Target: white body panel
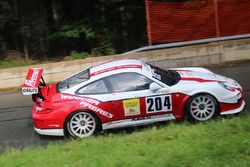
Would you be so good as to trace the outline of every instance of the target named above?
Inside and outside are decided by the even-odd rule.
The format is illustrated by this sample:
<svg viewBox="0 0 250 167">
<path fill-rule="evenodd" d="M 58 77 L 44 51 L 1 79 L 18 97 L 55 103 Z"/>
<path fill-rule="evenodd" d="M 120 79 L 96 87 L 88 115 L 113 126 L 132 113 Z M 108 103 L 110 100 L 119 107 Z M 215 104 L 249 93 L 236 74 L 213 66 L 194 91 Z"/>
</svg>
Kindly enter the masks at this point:
<svg viewBox="0 0 250 167">
<path fill-rule="evenodd" d="M 34 128 L 37 133 L 41 135 L 57 136 L 64 136 L 64 130 L 62 129 L 40 129 Z"/>
<path fill-rule="evenodd" d="M 144 63 L 140 61 L 136 60 L 120 60 L 102 64 L 95 67 L 90 68 L 90 74 L 95 73 L 99 71 L 104 71 L 113 67 L 128 65 L 138 65 L 143 67 L 141 68 L 124 68 L 107 71 L 94 76 L 90 77 L 90 79 L 82 83 L 64 91 L 61 93 L 65 93 L 74 95 L 76 90 L 94 81 L 104 77 L 120 73 L 127 72 L 132 72 L 139 73 L 147 77 L 163 87 L 157 93 L 182 93 L 191 96 L 201 93 L 206 93 L 210 94 L 216 98 L 218 102 L 229 103 L 236 103 L 242 95 L 240 90 L 230 91 L 222 87 L 218 84 L 218 81 L 223 81 L 229 83 L 232 87 L 242 89 L 239 84 L 235 81 L 229 78 L 212 73 L 210 70 L 204 68 L 196 67 L 174 68 L 170 70 L 176 70 L 180 75 L 182 79 L 175 85 L 169 86 L 161 82 L 153 77 L 153 73 L 150 67 Z M 152 92 L 148 91 L 142 91 L 142 95 L 137 92 L 134 95 L 133 92 L 126 92 L 113 94 L 93 95 L 83 95 L 86 97 L 93 97 L 101 101 L 109 101 L 130 98 L 145 96 L 148 92 L 148 95 L 153 94 Z"/>
<path fill-rule="evenodd" d="M 130 127 L 134 126 L 150 124 L 152 123 L 164 121 L 173 120 L 176 118 L 172 115 L 174 114 L 164 114 L 162 115 L 150 116 L 137 119 L 128 119 L 116 121 L 111 122 L 102 124 L 103 130 L 110 129 L 125 127 Z"/>
</svg>

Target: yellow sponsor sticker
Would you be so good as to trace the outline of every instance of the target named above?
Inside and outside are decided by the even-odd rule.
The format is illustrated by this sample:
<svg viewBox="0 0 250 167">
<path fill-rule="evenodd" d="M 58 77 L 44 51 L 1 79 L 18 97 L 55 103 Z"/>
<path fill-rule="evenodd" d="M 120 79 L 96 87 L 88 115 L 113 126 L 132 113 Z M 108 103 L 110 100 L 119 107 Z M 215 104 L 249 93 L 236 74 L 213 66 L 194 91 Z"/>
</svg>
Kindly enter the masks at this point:
<svg viewBox="0 0 250 167">
<path fill-rule="evenodd" d="M 138 115 L 140 114 L 140 103 L 139 99 L 131 99 L 127 100 L 123 100 L 123 104 L 124 112 L 125 116 L 129 116 Z"/>
</svg>

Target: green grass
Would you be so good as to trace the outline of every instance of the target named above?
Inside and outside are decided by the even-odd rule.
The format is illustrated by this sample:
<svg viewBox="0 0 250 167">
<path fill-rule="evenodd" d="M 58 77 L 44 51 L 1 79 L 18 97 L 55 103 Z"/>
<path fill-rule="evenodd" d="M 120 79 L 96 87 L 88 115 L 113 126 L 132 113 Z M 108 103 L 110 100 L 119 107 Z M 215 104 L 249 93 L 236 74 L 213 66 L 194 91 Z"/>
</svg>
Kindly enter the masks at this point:
<svg viewBox="0 0 250 167">
<path fill-rule="evenodd" d="M 19 60 L 8 59 L 4 60 L 1 60 L 0 63 L 0 68 L 8 68 L 15 67 L 26 66 L 36 64 L 38 63 L 38 61 L 30 60 L 26 61 L 23 59 Z"/>
<path fill-rule="evenodd" d="M 25 58 L 16 57 L 18 58 L 14 59 L 16 58 L 5 58 L 4 60 L 0 60 L 0 69 L 6 68 L 19 67 L 32 65 L 39 64 L 43 64 L 52 63 L 60 61 L 67 61 L 79 59 L 84 59 L 88 57 L 92 57 L 86 52 L 80 52 L 72 51 L 69 56 L 67 56 L 63 58 L 56 57 L 52 58 L 48 58 L 43 60 L 37 60 L 33 59 L 25 60 Z"/>
<path fill-rule="evenodd" d="M 57 59 L 45 60 L 41 61 L 37 60 L 31 60 L 33 59 L 28 60 L 22 59 L 6 59 L 4 60 L 0 60 L 0 69 L 6 68 L 19 67 L 32 65 L 37 64 L 43 64 L 48 63 L 55 62 L 59 61 Z"/>
<path fill-rule="evenodd" d="M 127 133 L 123 131 L 116 133 L 107 132 L 103 134 L 80 140 L 69 140 L 56 143 L 52 143 L 45 148 L 26 148 L 23 150 L 9 149 L 0 155 L 0 167 L 18 166 L 31 167 L 38 166 L 55 167 L 53 166 L 68 167 L 94 167 L 98 166 L 103 167 L 145 167 L 149 166 L 158 167 L 222 167 L 250 167 L 250 114 L 246 113 L 239 117 L 224 119 L 219 119 L 205 123 L 197 124 L 192 124 L 184 122 L 178 123 L 173 123 L 149 127 L 141 130 L 136 130 L 131 133 Z"/>
</svg>

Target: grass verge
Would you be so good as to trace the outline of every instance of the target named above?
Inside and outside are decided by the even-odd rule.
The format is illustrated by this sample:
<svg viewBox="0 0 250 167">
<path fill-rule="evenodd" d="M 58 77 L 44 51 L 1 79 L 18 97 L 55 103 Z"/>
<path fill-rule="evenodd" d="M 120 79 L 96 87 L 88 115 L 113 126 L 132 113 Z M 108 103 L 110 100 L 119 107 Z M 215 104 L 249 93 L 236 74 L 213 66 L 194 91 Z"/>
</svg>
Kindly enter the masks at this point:
<svg viewBox="0 0 250 167">
<path fill-rule="evenodd" d="M 106 133 L 103 135 L 99 135 L 80 140 L 72 140 L 51 144 L 44 148 L 27 148 L 23 150 L 9 149 L 0 155 L 0 167 L 11 166 L 23 166 L 27 167 L 40 166 L 52 167 L 56 166 L 69 167 L 75 167 L 79 166 L 84 167 L 94 167 L 98 166 L 103 167 L 135 166 L 142 167 L 150 166 L 161 167 L 165 166 L 172 167 L 218 167 L 222 166 L 233 167 L 250 167 L 250 114 L 242 114 L 242 116 L 228 119 L 223 118 L 205 123 L 195 124 L 183 123 L 172 123 L 165 125 L 155 126 L 129 134 L 121 132 L 116 134 L 110 133 Z"/>
<path fill-rule="evenodd" d="M 27 66 L 31 65 L 40 64 L 44 64 L 49 63 L 56 62 L 59 60 L 55 59 L 40 61 L 36 60 L 29 59 L 31 60 L 19 59 L 4 59 L 6 60 L 1 60 L 0 63 L 0 69 L 8 68 L 17 67 Z"/>
<path fill-rule="evenodd" d="M 0 61 L 0 69 L 5 68 L 18 67 L 31 65 L 36 64 L 39 62 L 37 61 L 31 60 L 27 60 L 27 61 L 23 59 L 17 60 L 8 59 Z"/>
</svg>

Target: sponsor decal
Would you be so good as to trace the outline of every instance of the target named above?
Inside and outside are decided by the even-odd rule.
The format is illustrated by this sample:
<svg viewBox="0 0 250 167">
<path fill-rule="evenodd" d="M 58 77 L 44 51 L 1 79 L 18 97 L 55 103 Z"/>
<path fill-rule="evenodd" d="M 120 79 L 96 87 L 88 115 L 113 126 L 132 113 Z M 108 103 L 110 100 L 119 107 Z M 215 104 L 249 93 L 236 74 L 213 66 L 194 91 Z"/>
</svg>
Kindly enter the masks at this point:
<svg viewBox="0 0 250 167">
<path fill-rule="evenodd" d="M 36 88 L 24 87 L 23 89 L 22 87 L 22 92 L 24 95 L 37 94 L 38 92 L 38 88 Z"/>
<path fill-rule="evenodd" d="M 103 123 L 102 126 L 104 130 L 107 129 L 122 127 L 125 127 L 137 125 L 141 125 L 145 124 L 145 122 L 151 123 L 161 121 L 163 121 L 175 119 L 174 115 L 171 113 L 168 113 L 164 114 L 151 116 L 139 117 L 130 119 L 126 119 L 115 121 L 110 122 L 106 123 Z"/>
<path fill-rule="evenodd" d="M 73 100 L 86 101 L 90 103 L 95 105 L 99 105 L 100 102 L 94 99 L 89 99 L 81 97 L 76 96 L 66 95 L 61 94 L 61 99 L 69 100 Z"/>
<path fill-rule="evenodd" d="M 145 101 L 146 101 L 146 109 L 147 113 L 160 112 L 164 112 L 171 111 L 172 109 L 172 102 L 171 95 L 160 95 L 162 96 L 157 96 L 147 97 Z"/>
<path fill-rule="evenodd" d="M 131 121 L 136 121 L 145 120 L 154 119 L 163 118 L 172 117 L 172 114 L 166 114 L 162 115 L 148 116 L 142 117 L 132 118 Z"/>
<path fill-rule="evenodd" d="M 152 76 L 158 80 L 162 81 L 161 80 L 161 75 L 160 75 L 154 72 L 156 71 L 152 70 Z"/>
<path fill-rule="evenodd" d="M 58 124 L 51 124 L 47 126 L 51 127 L 58 128 L 61 126 Z"/>
<path fill-rule="evenodd" d="M 138 115 L 140 114 L 140 100 L 138 99 L 131 99 L 127 100 L 123 100 L 123 104 L 124 112 L 125 116 L 129 116 Z"/>
<path fill-rule="evenodd" d="M 33 72 L 31 77 L 28 81 L 28 79 L 25 80 L 25 85 L 32 87 L 35 87 L 36 81 L 38 77 L 39 71 L 39 69 L 33 69 Z"/>
<path fill-rule="evenodd" d="M 97 107 L 92 105 L 93 104 L 91 104 L 87 102 L 80 102 L 80 105 L 82 105 L 96 112 L 97 113 L 98 113 L 104 116 L 109 118 L 113 118 L 113 114 L 112 114 Z"/>
</svg>

